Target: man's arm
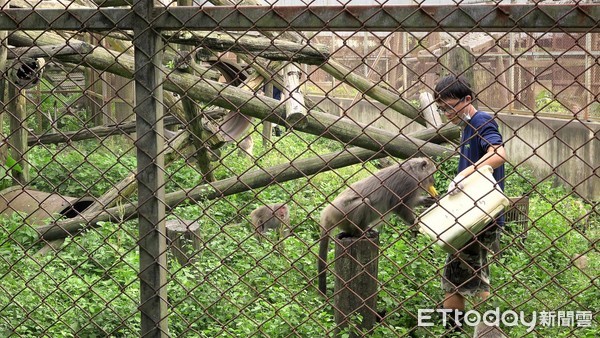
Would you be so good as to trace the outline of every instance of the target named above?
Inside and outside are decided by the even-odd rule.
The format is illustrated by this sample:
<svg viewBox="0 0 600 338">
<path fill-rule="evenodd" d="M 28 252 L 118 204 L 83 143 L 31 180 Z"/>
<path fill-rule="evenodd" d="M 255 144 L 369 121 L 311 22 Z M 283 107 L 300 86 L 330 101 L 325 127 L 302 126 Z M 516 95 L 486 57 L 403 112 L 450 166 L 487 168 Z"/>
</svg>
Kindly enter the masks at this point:
<svg viewBox="0 0 600 338">
<path fill-rule="evenodd" d="M 476 169 L 486 165 L 490 165 L 494 169 L 500 166 L 506 162 L 506 155 L 505 148 L 501 145 L 490 145 L 485 155 L 479 160 L 474 164 L 466 168 L 458 174 L 461 176 L 466 177 L 473 173 Z"/>
</svg>

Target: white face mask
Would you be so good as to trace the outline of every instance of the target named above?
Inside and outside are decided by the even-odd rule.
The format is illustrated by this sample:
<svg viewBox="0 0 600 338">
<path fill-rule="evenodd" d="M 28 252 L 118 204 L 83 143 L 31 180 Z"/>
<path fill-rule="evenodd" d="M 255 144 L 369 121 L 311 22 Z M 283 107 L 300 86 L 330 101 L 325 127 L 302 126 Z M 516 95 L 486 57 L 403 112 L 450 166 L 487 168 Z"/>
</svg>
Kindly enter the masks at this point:
<svg viewBox="0 0 600 338">
<path fill-rule="evenodd" d="M 461 128 L 465 126 L 467 122 L 471 120 L 471 117 L 468 113 L 464 113 L 458 125 L 461 127 Z"/>
</svg>

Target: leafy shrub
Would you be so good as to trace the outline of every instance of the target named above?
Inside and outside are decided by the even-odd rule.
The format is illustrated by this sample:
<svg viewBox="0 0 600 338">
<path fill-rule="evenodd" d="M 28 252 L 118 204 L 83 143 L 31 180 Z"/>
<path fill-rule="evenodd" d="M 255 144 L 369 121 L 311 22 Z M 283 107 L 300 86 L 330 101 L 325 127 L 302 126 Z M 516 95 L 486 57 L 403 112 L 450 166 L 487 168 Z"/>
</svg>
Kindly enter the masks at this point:
<svg viewBox="0 0 600 338">
<path fill-rule="evenodd" d="M 43 191 L 57 193 L 68 196 L 79 197 L 87 195 L 97 196 L 101 195 L 124 178 L 136 168 L 136 158 L 118 149 L 112 149 L 79 147 L 63 149 L 55 147 L 35 147 L 31 152 L 29 160 L 32 166 L 31 175 L 31 184 L 33 188 Z"/>
<path fill-rule="evenodd" d="M 319 297 L 315 287 L 319 211 L 346 185 L 369 175 L 375 170 L 371 164 L 357 165 L 214 200 L 202 200 L 179 205 L 167 217 L 195 220 L 201 225 L 201 249 L 193 255 L 193 263 L 182 267 L 169 253 L 168 301 L 170 305 L 169 334 L 179 337 L 321 337 L 334 328 L 333 304 Z M 131 337 L 139 333 L 138 231 L 136 222 L 106 223 L 68 240 L 56 255 L 32 257 L 40 245 L 35 243 L 36 233 L 18 214 L 0 221 L 1 292 L 0 297 L 0 332 L 25 337 L 101 337 Z M 546 182 L 536 182 L 528 170 L 507 167 L 507 195 L 531 194 L 530 231 L 523 245 L 509 232 L 503 238 L 504 255 L 494 258 L 491 268 L 493 295 L 488 305 L 529 313 L 546 310 L 590 310 L 600 308 L 600 297 L 597 277 L 600 272 L 599 256 L 595 248 L 600 232 L 597 226 L 584 230 L 572 227 L 593 211 L 591 206 Z M 374 329 L 373 337 L 411 335 L 417 337 L 437 336 L 442 333 L 441 324 L 429 329 L 415 329 L 417 309 L 434 308 L 441 302 L 440 274 L 446 255 L 425 236 L 412 237 L 400 220 L 394 217 L 381 230 L 379 270 L 380 287 L 378 309 L 388 310 L 386 321 Z M 84 193 L 101 194 L 136 167 L 128 145 L 104 147 L 91 143 L 83 143 L 74 148 L 38 147 L 32 151 L 36 188 L 77 196 Z M 310 136 L 289 134 L 275 139 L 273 150 L 255 147 L 256 162 L 264 168 L 298 158 L 310 157 L 341 149 L 338 144 Z M 255 238 L 247 215 L 257 205 L 284 201 L 290 205 L 294 235 L 281 241 L 279 246 Z M 180 159 L 167 169 L 167 191 L 195 187 L 202 182 L 197 170 Z M 216 168 L 216 177 L 222 178 L 245 173 L 251 166 L 251 160 L 237 157 L 235 147 L 223 149 L 222 166 Z M 454 159 L 442 163 L 436 177 L 438 190 L 445 191 L 448 181 L 457 173 Z M 584 272 L 572 266 L 571 256 L 584 253 L 589 257 L 590 265 Z M 546 337 L 567 337 L 562 327 L 539 328 L 538 335 Z M 599 333 L 597 327 L 576 330 L 579 336 L 594 337 Z M 525 327 L 506 328 L 511 337 L 525 336 Z"/>
</svg>

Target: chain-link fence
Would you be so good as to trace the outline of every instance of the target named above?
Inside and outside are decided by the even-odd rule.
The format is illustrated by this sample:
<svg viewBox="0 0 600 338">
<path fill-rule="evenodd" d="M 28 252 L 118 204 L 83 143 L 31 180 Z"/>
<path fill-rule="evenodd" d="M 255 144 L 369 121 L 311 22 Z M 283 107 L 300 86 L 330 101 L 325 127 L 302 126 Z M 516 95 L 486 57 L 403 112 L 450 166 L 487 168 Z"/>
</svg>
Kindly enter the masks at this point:
<svg viewBox="0 0 600 338">
<path fill-rule="evenodd" d="M 3 141 L 0 147 L 0 335 L 7 337 L 356 337 L 440 337 L 485 336 L 483 330 L 496 330 L 495 337 L 598 337 L 600 201 L 599 6 L 585 3 L 471 2 L 376 3 L 221 1 L 16 1 L 3 1 L 0 25 L 3 108 L 0 119 Z"/>
</svg>

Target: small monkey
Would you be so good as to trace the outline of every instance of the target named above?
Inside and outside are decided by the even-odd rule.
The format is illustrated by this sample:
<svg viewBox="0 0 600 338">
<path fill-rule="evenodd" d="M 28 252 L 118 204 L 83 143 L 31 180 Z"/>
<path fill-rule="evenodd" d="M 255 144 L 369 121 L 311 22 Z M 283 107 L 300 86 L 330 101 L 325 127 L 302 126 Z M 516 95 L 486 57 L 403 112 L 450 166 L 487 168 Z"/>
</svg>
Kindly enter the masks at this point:
<svg viewBox="0 0 600 338">
<path fill-rule="evenodd" d="M 330 232 L 336 227 L 342 231 L 341 236 L 359 237 L 366 231 L 370 231 L 373 226 L 390 217 L 392 213 L 396 213 L 410 226 L 414 225 L 415 215 L 412 208 L 420 205 L 427 206 L 433 204 L 438 194 L 434 187 L 434 179 L 433 175 L 436 170 L 435 164 L 427 158 L 414 158 L 378 171 L 373 175 L 353 184 L 342 192 L 321 212 L 320 229 L 321 228 L 318 267 L 318 284 L 320 292 L 324 295 L 326 294 L 326 275 L 324 271 L 327 264 L 327 255 Z M 423 196 L 426 191 L 433 197 L 431 198 Z"/>
<path fill-rule="evenodd" d="M 251 221 L 254 227 L 256 237 L 260 241 L 263 235 L 269 230 L 278 230 L 281 238 L 289 236 L 290 230 L 290 211 L 288 206 L 283 203 L 277 203 L 259 207 L 250 213 Z"/>
<path fill-rule="evenodd" d="M 240 156 L 248 156 L 253 159 L 253 147 L 254 143 L 252 137 L 249 135 L 239 142 L 238 147 L 239 145 L 239 152 Z"/>
<path fill-rule="evenodd" d="M 581 270 L 583 270 L 587 268 L 589 264 L 588 262 L 588 258 L 587 256 L 582 254 L 583 255 L 577 254 L 573 254 L 571 258 L 572 258 L 572 264 L 576 267 Z"/>
</svg>

